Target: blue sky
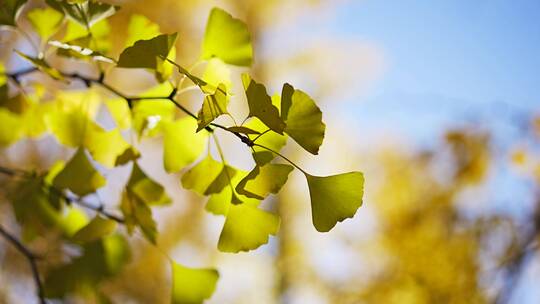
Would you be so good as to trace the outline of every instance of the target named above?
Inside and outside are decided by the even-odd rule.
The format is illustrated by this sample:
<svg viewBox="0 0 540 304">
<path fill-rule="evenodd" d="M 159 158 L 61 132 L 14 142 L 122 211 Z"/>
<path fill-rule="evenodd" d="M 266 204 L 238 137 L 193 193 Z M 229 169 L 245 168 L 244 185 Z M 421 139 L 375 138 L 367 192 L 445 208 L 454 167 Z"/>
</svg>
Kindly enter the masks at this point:
<svg viewBox="0 0 540 304">
<path fill-rule="evenodd" d="M 467 118 L 475 119 L 482 115 L 492 117 L 498 114 L 508 114 L 507 110 L 527 111 L 540 103 L 540 1 L 526 0 L 521 1 L 481 0 L 475 1 L 463 0 L 441 1 L 391 1 L 366 0 L 347 2 L 339 7 L 331 24 L 332 31 L 347 38 L 370 41 L 383 51 L 386 64 L 386 71 L 373 90 L 358 107 L 358 112 L 365 123 L 395 127 L 414 138 L 432 138 L 442 127 Z"/>
</svg>

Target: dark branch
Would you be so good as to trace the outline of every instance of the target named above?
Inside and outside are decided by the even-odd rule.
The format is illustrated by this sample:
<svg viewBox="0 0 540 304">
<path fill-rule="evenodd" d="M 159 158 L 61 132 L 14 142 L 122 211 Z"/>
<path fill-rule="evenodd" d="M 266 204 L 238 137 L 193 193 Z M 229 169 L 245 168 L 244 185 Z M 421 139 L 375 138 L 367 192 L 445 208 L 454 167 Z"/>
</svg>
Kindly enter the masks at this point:
<svg viewBox="0 0 540 304">
<path fill-rule="evenodd" d="M 0 234 L 11 244 L 23 255 L 24 255 L 30 265 L 35 285 L 36 285 L 36 292 L 38 297 L 41 304 L 47 304 L 44 296 L 43 285 L 39 273 L 37 266 L 36 260 L 37 260 L 36 256 L 20 241 L 14 236 L 8 232 L 0 225 Z"/>
</svg>

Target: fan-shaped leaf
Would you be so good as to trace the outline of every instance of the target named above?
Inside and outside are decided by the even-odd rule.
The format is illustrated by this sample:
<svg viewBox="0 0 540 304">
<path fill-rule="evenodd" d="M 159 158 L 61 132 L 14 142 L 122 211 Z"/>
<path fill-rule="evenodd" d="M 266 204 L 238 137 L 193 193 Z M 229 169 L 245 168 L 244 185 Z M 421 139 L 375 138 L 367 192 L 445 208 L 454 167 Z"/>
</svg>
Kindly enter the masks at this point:
<svg viewBox="0 0 540 304">
<path fill-rule="evenodd" d="M 242 251 L 247 251 L 255 249 L 268 242 L 269 235 L 276 235 L 278 231 L 280 222 L 279 217 L 271 213 L 262 210 L 248 204 L 240 204 L 238 205 L 230 204 L 225 223 L 218 242 L 218 249 L 223 252 L 231 252 L 236 253 Z"/>
<path fill-rule="evenodd" d="M 86 155 L 83 148 L 78 148 L 76 152 L 63 169 L 53 180 L 53 185 L 60 189 L 68 189 L 81 197 L 94 192 L 99 188 L 105 185 L 106 181 L 103 176 L 100 175 L 93 166 Z"/>
<path fill-rule="evenodd" d="M 184 188 L 192 190 L 202 195 L 205 195 L 206 191 L 214 181 L 221 173 L 224 165 L 220 162 L 213 159 L 209 153 L 204 159 L 194 166 L 187 171 L 182 177 L 181 181 Z"/>
<path fill-rule="evenodd" d="M 217 270 L 213 269 L 189 268 L 174 262 L 171 262 L 172 272 L 172 295 L 171 304 L 194 304 L 201 303 L 206 299 L 210 298 L 214 291 L 219 278 L 219 274 Z"/>
<path fill-rule="evenodd" d="M 142 15 L 135 14 L 131 16 L 128 26 L 127 32 L 127 38 L 125 44 L 126 47 L 131 46 L 138 40 L 147 40 L 160 35 L 159 26 L 151 21 L 146 17 Z"/>
<path fill-rule="evenodd" d="M 202 59 L 209 59 L 213 57 L 217 57 L 227 63 L 242 66 L 250 66 L 252 62 L 253 52 L 251 42 L 250 34 L 245 23 L 240 20 L 234 18 L 229 14 L 221 9 L 217 8 L 213 8 L 210 14 L 207 24 L 202 49 Z"/>
<path fill-rule="evenodd" d="M 167 194 L 164 187 L 149 177 L 145 173 L 136 162 L 134 162 L 131 175 L 126 186 L 128 190 L 129 190 L 146 204 L 151 205 L 165 205 L 170 203 L 171 201 L 170 197 Z"/>
<path fill-rule="evenodd" d="M 205 96 L 202 107 L 198 114 L 197 120 L 198 126 L 196 131 L 198 132 L 203 129 L 207 126 L 215 119 L 221 115 L 227 113 L 228 97 L 226 93 L 226 88 L 224 84 L 220 84 L 216 90 L 214 94 Z"/>
<path fill-rule="evenodd" d="M 357 210 L 362 204 L 364 178 L 362 172 L 350 172 L 348 173 L 323 177 L 313 176 L 306 174 L 311 199 L 312 215 L 313 224 L 319 232 L 328 232 L 339 222 L 353 217 Z"/>
<path fill-rule="evenodd" d="M 295 90 L 290 84 L 285 84 L 283 87 L 281 103 L 281 117 L 286 123 L 285 132 L 289 135 L 301 146 L 309 152 L 316 155 L 323 141 L 325 132 L 325 125 L 322 121 L 322 113 L 313 100 L 305 93 L 300 90 Z"/>
<path fill-rule="evenodd" d="M 272 98 L 267 94 L 265 86 L 254 81 L 248 74 L 242 74 L 242 79 L 248 103 L 249 111 L 249 117 L 257 117 L 267 126 L 272 130 L 282 135 L 285 128 L 285 124 L 281 118 L 278 109 L 272 103 Z"/>
<path fill-rule="evenodd" d="M 176 40 L 177 34 L 176 33 L 168 35 L 166 34 L 160 35 L 148 40 L 139 40 L 135 42 L 133 46 L 126 48 L 120 55 L 117 65 L 118 67 L 131 68 L 138 68 L 157 69 L 159 65 L 163 62 L 163 58 L 167 58 Z"/>
<path fill-rule="evenodd" d="M 281 188 L 287 181 L 289 173 L 294 169 L 292 166 L 283 164 L 267 164 L 261 167 L 257 166 L 246 176 L 240 181 L 236 187 L 236 191 L 241 194 L 251 198 L 264 199 L 269 193 L 278 193 Z"/>
<path fill-rule="evenodd" d="M 195 133 L 197 126 L 196 122 L 190 117 L 185 117 L 172 122 L 167 123 L 164 127 L 164 142 L 163 146 L 164 152 L 164 166 L 166 171 L 170 173 L 179 171 L 184 167 L 195 161 L 204 150 L 207 134 L 203 133 Z"/>
<path fill-rule="evenodd" d="M 47 40 L 57 31 L 60 24 L 63 19 L 63 15 L 53 9 L 47 7 L 43 9 L 36 8 L 28 12 L 27 17 L 34 29 L 38 33 L 42 40 Z"/>
<path fill-rule="evenodd" d="M 123 192 L 120 208 L 124 216 L 125 224 L 129 234 L 133 233 L 135 226 L 140 228 L 147 240 L 154 244 L 156 243 L 157 231 L 157 225 L 152 216 L 152 212 L 149 206 L 140 198 L 128 189 Z"/>
<path fill-rule="evenodd" d="M 83 243 L 87 243 L 95 241 L 104 237 L 111 234 L 116 228 L 117 224 L 115 221 L 101 217 L 102 216 L 97 215 L 94 219 L 75 233 L 72 238 L 73 242 Z"/>
<path fill-rule="evenodd" d="M 81 25 L 90 27 L 97 22 L 114 14 L 119 8 L 119 7 L 96 1 L 92 0 L 85 1 L 81 3 L 75 3 L 78 1 L 60 0 L 46 0 L 46 3 L 52 8 L 66 15 Z"/>
</svg>

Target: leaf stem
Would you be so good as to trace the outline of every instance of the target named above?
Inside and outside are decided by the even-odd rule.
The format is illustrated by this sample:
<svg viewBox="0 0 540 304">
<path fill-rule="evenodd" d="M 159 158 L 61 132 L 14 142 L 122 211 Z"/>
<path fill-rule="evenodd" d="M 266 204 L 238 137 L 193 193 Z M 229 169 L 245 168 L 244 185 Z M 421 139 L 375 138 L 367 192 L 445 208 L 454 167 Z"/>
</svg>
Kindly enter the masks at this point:
<svg viewBox="0 0 540 304">
<path fill-rule="evenodd" d="M 27 260 L 30 266 L 35 285 L 36 285 L 36 292 L 39 299 L 40 304 L 46 304 L 46 299 L 45 301 L 43 286 L 38 269 L 36 260 L 37 260 L 36 256 L 19 240 L 15 236 L 8 232 L 0 225 L 0 234 L 20 252 Z"/>
<path fill-rule="evenodd" d="M 283 159 L 290 163 L 292 165 L 297 169 L 306 175 L 311 175 L 304 170 L 296 164 L 286 157 L 280 153 L 272 149 L 262 145 L 254 143 L 253 146 L 256 146 L 262 148 L 271 152 L 279 156 Z"/>
</svg>

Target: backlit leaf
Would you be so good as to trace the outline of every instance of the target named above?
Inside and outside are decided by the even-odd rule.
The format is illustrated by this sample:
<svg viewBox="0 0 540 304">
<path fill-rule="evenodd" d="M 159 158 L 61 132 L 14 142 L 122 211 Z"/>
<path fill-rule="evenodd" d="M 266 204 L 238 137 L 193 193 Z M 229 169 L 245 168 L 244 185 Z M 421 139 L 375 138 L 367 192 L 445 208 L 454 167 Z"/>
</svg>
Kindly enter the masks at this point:
<svg viewBox="0 0 540 304">
<path fill-rule="evenodd" d="M 22 127 L 21 120 L 20 116 L 19 116 L 4 108 L 0 108 L 0 147 L 8 146 L 14 143 L 19 140 L 22 135 Z"/>
<path fill-rule="evenodd" d="M 95 160 L 105 166 L 111 168 L 115 166 L 118 158 L 127 150 L 131 147 L 125 140 L 118 129 L 108 131 L 97 129 L 92 131 L 88 130 L 85 137 L 84 144 L 94 159 Z"/>
<path fill-rule="evenodd" d="M 236 253 L 242 251 L 247 251 L 255 249 L 268 242 L 269 235 L 276 235 L 278 231 L 280 222 L 279 217 L 273 214 L 257 208 L 248 204 L 241 204 L 237 205 L 231 204 L 227 214 L 225 223 L 218 242 L 218 249 L 223 252 L 229 252 Z"/>
<path fill-rule="evenodd" d="M 106 181 L 93 166 L 86 155 L 83 148 L 78 148 L 75 154 L 67 163 L 61 172 L 54 178 L 53 183 L 54 186 L 60 189 L 68 189 L 81 197 L 94 192 L 99 188 L 105 185 Z"/>
<path fill-rule="evenodd" d="M 115 221 L 101 217 L 98 215 L 87 224 L 75 233 L 72 238 L 73 242 L 83 243 L 87 243 L 95 241 L 104 237 L 110 234 L 115 231 L 117 224 Z"/>
<path fill-rule="evenodd" d="M 76 3 L 79 1 L 59 0 L 46 0 L 46 2 L 49 6 L 57 11 L 62 13 L 69 17 L 80 24 L 89 27 L 101 20 L 113 15 L 117 11 L 119 7 L 93 0 L 89 0 L 81 3 Z"/>
<path fill-rule="evenodd" d="M 225 85 L 224 91 L 228 93 L 232 86 L 231 77 L 231 71 L 227 66 L 221 59 L 217 58 L 213 58 L 208 61 L 202 78 L 205 82 L 213 87 L 217 88 L 221 84 Z"/>
<path fill-rule="evenodd" d="M 164 152 L 164 166 L 166 171 L 170 173 L 179 171 L 179 170 L 195 161 L 204 150 L 207 136 L 205 133 L 195 133 L 197 126 L 196 121 L 189 117 L 184 117 L 173 122 L 167 123 L 164 127 L 164 142 L 163 146 Z"/>
<path fill-rule="evenodd" d="M 134 162 L 131 175 L 128 181 L 127 186 L 129 190 L 146 204 L 151 205 L 163 205 L 168 204 L 172 201 L 167 194 L 164 187 L 149 177 L 147 175 L 140 167 L 136 162 Z"/>
<path fill-rule="evenodd" d="M 118 67 L 131 68 L 138 68 L 157 69 L 159 64 L 163 62 L 163 58 L 167 58 L 176 40 L 177 34 L 175 33 L 170 35 L 163 34 L 147 40 L 139 40 L 135 42 L 133 46 L 126 48 L 120 55 L 117 65 Z"/>
<path fill-rule="evenodd" d="M 210 298 L 214 291 L 219 278 L 219 274 L 217 270 L 213 269 L 189 268 L 174 262 L 171 262 L 172 272 L 172 293 L 171 304 L 196 304 L 201 303 L 206 299 Z"/>
<path fill-rule="evenodd" d="M 246 176 L 242 179 L 236 187 L 236 191 L 241 194 L 251 198 L 263 199 L 271 193 L 278 193 L 281 188 L 287 181 L 289 173 L 294 169 L 292 166 L 284 164 L 267 164 L 261 167 L 257 166 Z"/>
<path fill-rule="evenodd" d="M 204 194 L 207 195 L 218 193 L 222 191 L 225 187 L 230 187 L 233 179 L 236 174 L 237 174 L 237 170 L 231 166 L 225 165 L 222 168 L 221 172 L 219 174 L 212 182 L 206 190 Z"/>
<path fill-rule="evenodd" d="M 127 38 L 125 43 L 126 47 L 133 45 L 137 40 L 147 40 L 157 36 L 160 34 L 159 26 L 151 21 L 146 17 L 142 15 L 135 14 L 130 17 L 128 28 Z"/>
<path fill-rule="evenodd" d="M 149 206 L 140 198 L 128 189 L 129 190 L 124 191 L 121 200 L 120 208 L 124 216 L 125 224 L 129 234 L 132 234 L 134 229 L 136 226 L 140 228 L 147 240 L 154 244 L 156 243 L 157 231 L 157 225 L 152 216 L 152 212 Z"/>
<path fill-rule="evenodd" d="M 197 164 L 191 168 L 183 175 L 181 180 L 182 186 L 186 189 L 192 190 L 202 195 L 205 195 L 205 193 L 209 187 L 213 182 L 221 173 L 223 168 L 223 164 L 213 159 L 209 153 L 204 159 Z"/>
<path fill-rule="evenodd" d="M 122 130 L 129 129 L 131 126 L 131 115 L 129 107 L 124 99 L 118 98 L 120 99 L 116 99 L 108 100 L 105 103 L 111 115 L 115 121 L 118 128 Z"/>
<path fill-rule="evenodd" d="M 227 63 L 242 66 L 250 66 L 252 62 L 253 52 L 251 41 L 250 34 L 245 23 L 240 20 L 234 18 L 229 14 L 221 9 L 217 8 L 213 8 L 211 12 L 206 26 L 206 30 L 203 42 L 202 51 L 202 59 L 209 59 L 213 57 L 217 57 Z"/>
<path fill-rule="evenodd" d="M 224 85 L 220 84 L 213 95 L 206 95 L 204 99 L 203 104 L 198 114 L 197 120 L 198 126 L 196 131 L 198 132 L 203 129 L 207 126 L 215 119 L 221 115 L 227 113 L 228 97 L 226 93 L 226 89 Z"/>
<path fill-rule="evenodd" d="M 362 205 L 363 195 L 364 178 L 362 172 L 350 172 L 331 176 L 320 177 L 306 174 L 311 199 L 312 217 L 313 223 L 316 229 L 320 232 L 329 232 L 337 223 L 354 216 L 358 208 Z"/>
<path fill-rule="evenodd" d="M 281 118 L 278 109 L 272 103 L 272 98 L 267 94 L 265 86 L 258 83 L 252 79 L 249 75 L 244 73 L 242 76 L 242 80 L 248 102 L 249 112 L 248 117 L 257 117 L 269 128 L 278 133 L 282 134 L 285 128 L 285 124 Z"/>
<path fill-rule="evenodd" d="M 129 246 L 126 240 L 120 235 L 113 235 L 84 245 L 82 255 L 65 264 L 53 269 L 48 273 L 44 283 L 45 296 L 48 298 L 63 298 L 67 293 L 82 292 L 86 292 L 95 288 L 103 280 L 119 273 L 122 268 L 126 265 L 130 258 Z"/>
<path fill-rule="evenodd" d="M 43 9 L 36 8 L 28 12 L 27 17 L 31 24 L 35 30 L 43 40 L 47 40 L 57 31 L 60 24 L 63 19 L 63 15 L 60 13 L 48 7 Z"/>
<path fill-rule="evenodd" d="M 286 123 L 285 132 L 289 135 L 301 146 L 309 152 L 316 155 L 323 141 L 325 132 L 325 125 L 322 121 L 322 112 L 311 98 L 307 94 L 300 90 L 295 90 L 290 84 L 284 84 L 282 94 L 281 116 Z"/>
<path fill-rule="evenodd" d="M 250 139 L 254 140 L 257 136 L 258 137 L 256 141 L 259 144 L 278 152 L 284 147 L 287 141 L 287 135 L 285 134 L 281 135 L 274 132 L 268 132 L 268 128 L 260 121 L 256 119 L 253 119 L 244 125 L 247 127 L 261 133 L 266 132 L 261 135 L 251 135 Z M 276 157 L 273 153 L 259 147 L 255 146 L 251 148 L 254 150 L 253 157 L 257 165 L 262 166 L 271 161 Z"/>
</svg>

